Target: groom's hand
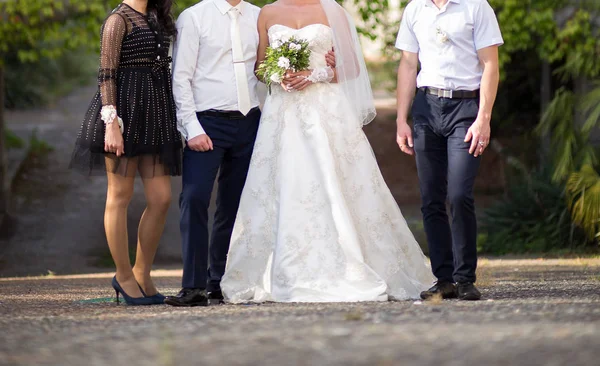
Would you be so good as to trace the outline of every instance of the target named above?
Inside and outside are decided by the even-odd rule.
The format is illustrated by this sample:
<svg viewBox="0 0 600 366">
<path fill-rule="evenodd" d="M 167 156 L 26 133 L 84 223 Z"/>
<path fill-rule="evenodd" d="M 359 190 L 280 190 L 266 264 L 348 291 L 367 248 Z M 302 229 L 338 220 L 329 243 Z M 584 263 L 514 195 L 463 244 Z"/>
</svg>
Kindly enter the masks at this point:
<svg viewBox="0 0 600 366">
<path fill-rule="evenodd" d="M 414 155 L 414 147 L 411 127 L 410 127 L 406 121 L 397 121 L 397 135 L 396 137 L 397 143 L 401 151 L 409 155 Z"/>
<path fill-rule="evenodd" d="M 207 134 L 203 134 L 198 136 L 197 136 L 188 141 L 187 144 L 190 149 L 194 151 L 201 152 L 207 152 L 205 151 L 213 150 L 213 145 L 212 141 Z"/>
<path fill-rule="evenodd" d="M 325 55 L 327 66 L 328 66 L 333 69 L 337 68 L 336 67 L 336 61 L 334 48 Z"/>
</svg>

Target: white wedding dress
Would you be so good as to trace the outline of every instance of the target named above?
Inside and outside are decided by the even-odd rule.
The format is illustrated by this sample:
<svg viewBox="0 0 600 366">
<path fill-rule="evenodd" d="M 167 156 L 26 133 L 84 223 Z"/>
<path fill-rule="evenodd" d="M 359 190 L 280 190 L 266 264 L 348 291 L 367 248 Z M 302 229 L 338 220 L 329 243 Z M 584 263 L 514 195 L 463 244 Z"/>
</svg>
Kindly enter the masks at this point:
<svg viewBox="0 0 600 366">
<path fill-rule="evenodd" d="M 278 85 L 274 85 L 265 105 L 250 168 L 234 228 L 226 270 L 220 285 L 228 302 L 234 303 L 271 301 L 282 302 L 347 302 L 418 298 L 421 291 L 429 287 L 434 280 L 428 262 L 414 238 L 382 176 L 370 145 L 339 84 L 313 84 L 301 92 L 286 92 Z M 332 47 L 332 31 L 327 25 L 315 24 L 298 30 L 277 24 L 269 29 L 270 41 L 294 36 L 309 41 L 311 50 L 311 68 L 325 67 L 325 55 Z"/>
</svg>

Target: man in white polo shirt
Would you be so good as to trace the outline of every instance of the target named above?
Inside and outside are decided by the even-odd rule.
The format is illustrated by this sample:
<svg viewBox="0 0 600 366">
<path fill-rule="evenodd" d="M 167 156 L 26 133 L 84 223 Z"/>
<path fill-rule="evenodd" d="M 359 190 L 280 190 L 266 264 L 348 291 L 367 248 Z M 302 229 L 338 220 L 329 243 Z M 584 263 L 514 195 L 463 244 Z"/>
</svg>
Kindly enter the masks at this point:
<svg viewBox="0 0 600 366">
<path fill-rule="evenodd" d="M 398 75 L 398 99 L 397 142 L 403 153 L 416 156 L 422 201 L 422 212 L 433 272 L 438 281 L 433 287 L 420 295 L 424 299 L 439 295 L 446 298 L 458 297 L 464 300 L 479 300 L 481 295 L 475 286 L 477 261 L 477 226 L 474 207 L 473 187 L 482 155 L 489 143 L 491 114 L 499 82 L 498 47 L 504 43 L 495 14 L 486 0 L 412 0 L 404 11 L 396 46 L 403 52 Z M 407 115 L 412 102 L 413 131 L 407 123 Z M 452 222 L 450 226 L 446 209 L 447 198 L 451 205 Z M 420 61 L 421 69 L 417 77 L 417 68 Z"/>
</svg>

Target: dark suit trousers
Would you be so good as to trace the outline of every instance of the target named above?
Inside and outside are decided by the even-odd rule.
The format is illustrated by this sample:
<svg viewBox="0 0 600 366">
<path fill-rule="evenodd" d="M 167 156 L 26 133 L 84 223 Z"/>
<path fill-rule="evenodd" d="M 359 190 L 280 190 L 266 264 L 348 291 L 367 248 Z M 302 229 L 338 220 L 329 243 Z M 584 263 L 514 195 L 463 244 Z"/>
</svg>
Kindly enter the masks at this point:
<svg viewBox="0 0 600 366">
<path fill-rule="evenodd" d="M 245 118 L 237 119 L 203 116 L 198 117 L 207 134 L 213 142 L 214 150 L 205 152 L 195 152 L 186 147 L 184 152 L 183 167 L 183 187 L 180 199 L 180 226 L 182 238 L 183 269 L 182 287 L 205 289 L 215 291 L 220 289 L 220 282 L 224 273 L 229 245 L 242 191 L 246 180 L 260 119 L 260 110 L 254 109 Z M 208 212 L 212 191 L 218 173 L 217 207 L 209 246 Z M 210 257 L 210 268 L 207 267 Z"/>
<path fill-rule="evenodd" d="M 481 160 L 469 154 L 470 142 L 465 144 L 464 139 L 469 128 L 474 122 L 478 113 L 479 99 L 454 99 L 442 98 L 419 91 L 415 98 L 412 109 L 412 115 L 414 127 L 414 143 L 422 202 L 422 212 L 433 272 L 438 280 L 454 282 L 475 282 L 477 262 L 477 226 L 474 206 L 473 187 Z M 447 199 L 450 204 L 452 219 L 450 226 L 446 208 Z"/>
</svg>

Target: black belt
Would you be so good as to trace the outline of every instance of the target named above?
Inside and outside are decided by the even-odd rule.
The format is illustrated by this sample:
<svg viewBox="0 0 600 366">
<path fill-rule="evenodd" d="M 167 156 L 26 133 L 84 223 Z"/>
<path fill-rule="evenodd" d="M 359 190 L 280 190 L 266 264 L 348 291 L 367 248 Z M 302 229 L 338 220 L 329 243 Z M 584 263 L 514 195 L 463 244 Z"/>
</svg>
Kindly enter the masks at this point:
<svg viewBox="0 0 600 366">
<path fill-rule="evenodd" d="M 172 57 L 166 57 L 160 58 L 160 56 L 155 60 L 122 64 L 119 66 L 118 70 L 133 70 L 149 72 L 156 72 L 160 71 L 164 69 L 168 70 L 170 65 L 172 62 Z"/>
<path fill-rule="evenodd" d="M 462 99 L 477 98 L 479 95 L 479 90 L 471 91 L 453 90 L 449 90 L 441 89 L 430 87 L 423 87 L 418 89 L 424 93 L 437 96 L 442 98 L 457 99 Z"/>
<path fill-rule="evenodd" d="M 252 113 L 258 110 L 260 108 L 256 107 L 250 110 L 246 116 L 241 113 L 242 112 L 236 111 L 224 111 L 211 109 L 209 110 L 198 112 L 197 113 L 198 116 L 205 116 L 222 118 L 231 119 L 241 119 L 245 118 Z"/>
</svg>

